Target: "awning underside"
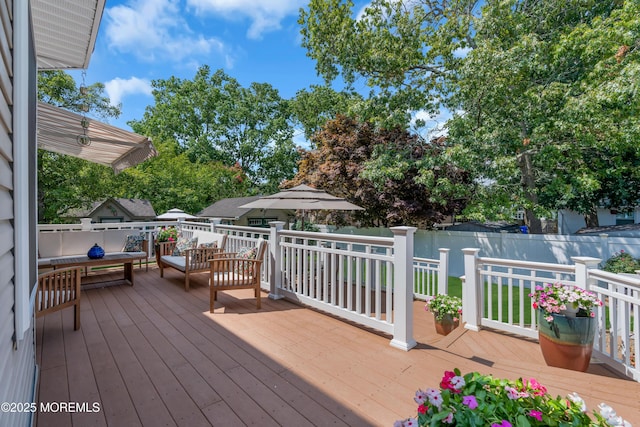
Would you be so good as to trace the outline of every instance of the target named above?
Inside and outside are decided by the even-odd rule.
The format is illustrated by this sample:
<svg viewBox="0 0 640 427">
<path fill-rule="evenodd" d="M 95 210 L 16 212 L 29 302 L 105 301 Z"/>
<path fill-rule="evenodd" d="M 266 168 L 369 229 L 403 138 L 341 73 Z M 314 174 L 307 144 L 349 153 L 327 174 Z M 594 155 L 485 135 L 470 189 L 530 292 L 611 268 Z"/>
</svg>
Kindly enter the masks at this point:
<svg viewBox="0 0 640 427">
<path fill-rule="evenodd" d="M 157 155 L 156 149 L 147 137 L 115 127 L 93 119 L 86 118 L 87 127 L 85 131 L 82 125 L 83 116 L 39 101 L 38 105 L 37 140 L 39 148 L 84 159 L 93 162 L 109 166 L 117 173 Z M 90 139 L 90 145 L 82 145 L 81 141 L 84 134 Z"/>
</svg>

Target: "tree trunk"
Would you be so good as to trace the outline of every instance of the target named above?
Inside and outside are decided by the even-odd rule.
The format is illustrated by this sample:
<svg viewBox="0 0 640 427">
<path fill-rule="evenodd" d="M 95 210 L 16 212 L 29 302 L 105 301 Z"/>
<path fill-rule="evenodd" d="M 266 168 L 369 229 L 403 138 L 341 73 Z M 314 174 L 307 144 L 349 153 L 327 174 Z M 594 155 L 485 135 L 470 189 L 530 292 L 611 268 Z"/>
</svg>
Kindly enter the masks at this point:
<svg viewBox="0 0 640 427">
<path fill-rule="evenodd" d="M 538 202 L 537 195 L 535 192 L 535 181 L 530 150 L 526 151 L 518 157 L 518 162 L 521 174 L 521 182 L 523 189 L 525 198 L 529 201 L 531 206 L 535 206 Z M 540 220 L 534 213 L 533 209 L 527 208 L 526 207 L 524 220 L 530 234 L 542 234 L 542 225 Z"/>
<path fill-rule="evenodd" d="M 595 207 L 591 207 L 589 211 L 584 216 L 586 227 L 590 228 L 597 227 L 599 226 L 599 222 L 597 212 Z"/>
</svg>

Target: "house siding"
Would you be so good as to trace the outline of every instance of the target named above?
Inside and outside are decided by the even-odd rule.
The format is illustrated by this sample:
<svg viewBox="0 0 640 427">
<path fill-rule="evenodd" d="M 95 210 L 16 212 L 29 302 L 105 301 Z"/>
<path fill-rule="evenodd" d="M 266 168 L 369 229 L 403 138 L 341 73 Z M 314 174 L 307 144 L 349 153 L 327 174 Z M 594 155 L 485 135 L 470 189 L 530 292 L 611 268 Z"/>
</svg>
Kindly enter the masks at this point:
<svg viewBox="0 0 640 427">
<path fill-rule="evenodd" d="M 3 30 L 0 34 L 0 269 L 1 273 L 0 278 L 0 402 L 19 403 L 28 403 L 34 401 L 35 379 L 36 373 L 33 310 L 27 306 L 31 320 L 24 331 L 17 336 L 16 330 L 16 309 L 17 293 L 16 280 L 33 281 L 36 274 L 35 269 L 21 269 L 22 275 L 16 275 L 17 264 L 14 254 L 16 250 L 16 227 L 25 227 L 25 222 L 32 223 L 32 218 L 15 218 L 15 181 L 14 174 L 17 167 L 33 168 L 28 159 L 16 159 L 14 141 L 19 140 L 32 145 L 29 149 L 30 154 L 35 151 L 34 129 L 13 129 L 13 112 L 16 106 L 14 102 L 14 41 L 15 17 L 14 0 L 0 0 L 0 19 L 3 25 Z M 8 412 L 0 411 L 0 427 L 9 426 L 30 426 L 33 413 L 28 411 Z M 29 68 L 35 71 L 35 56 L 33 52 L 33 43 L 29 42 Z M 16 102 L 34 103 L 34 99 L 28 97 L 24 99 L 16 96 Z M 22 22 L 28 22 L 24 7 L 21 11 Z M 35 254 L 35 241 L 29 236 L 29 244 Z M 33 77 L 28 76 L 20 78 L 29 78 L 29 86 L 34 85 Z M 19 132 L 22 138 L 17 138 Z M 21 4 L 16 0 L 15 5 Z"/>
</svg>

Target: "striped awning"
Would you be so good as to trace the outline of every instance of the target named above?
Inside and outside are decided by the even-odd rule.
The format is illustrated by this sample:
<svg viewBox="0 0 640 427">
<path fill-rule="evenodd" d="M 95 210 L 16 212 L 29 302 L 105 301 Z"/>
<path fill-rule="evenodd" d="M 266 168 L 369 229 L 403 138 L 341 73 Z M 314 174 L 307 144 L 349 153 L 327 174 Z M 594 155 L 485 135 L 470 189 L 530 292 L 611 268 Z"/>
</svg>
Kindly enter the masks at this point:
<svg viewBox="0 0 640 427">
<path fill-rule="evenodd" d="M 84 159 L 92 162 L 110 166 L 117 173 L 129 167 L 133 166 L 157 155 L 157 151 L 149 138 L 90 118 L 84 118 L 80 115 L 46 103 L 39 102 L 37 117 L 37 142 L 39 148 Z M 82 126 L 85 119 L 85 127 Z"/>
</svg>

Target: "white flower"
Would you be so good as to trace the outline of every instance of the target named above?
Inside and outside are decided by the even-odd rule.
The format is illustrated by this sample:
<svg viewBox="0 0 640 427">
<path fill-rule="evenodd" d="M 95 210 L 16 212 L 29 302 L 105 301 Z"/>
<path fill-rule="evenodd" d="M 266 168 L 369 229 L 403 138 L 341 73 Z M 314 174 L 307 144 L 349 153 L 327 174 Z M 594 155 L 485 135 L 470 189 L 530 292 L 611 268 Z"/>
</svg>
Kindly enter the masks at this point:
<svg viewBox="0 0 640 427">
<path fill-rule="evenodd" d="M 621 417 L 617 415 L 614 409 L 605 403 L 601 403 L 598 407 L 603 418 L 613 427 L 631 427 L 630 423 Z"/>
<path fill-rule="evenodd" d="M 435 389 L 431 388 L 426 389 L 426 393 L 429 399 L 429 402 L 440 409 L 443 402 L 443 398 L 442 398 L 440 390 Z"/>
<path fill-rule="evenodd" d="M 453 386 L 456 390 L 459 390 L 463 388 L 465 384 L 465 381 L 463 377 L 461 376 L 453 376 L 450 381 Z"/>
<path fill-rule="evenodd" d="M 425 392 L 420 389 L 415 393 L 414 401 L 418 404 L 422 404 L 427 400 L 427 396 Z"/>
<path fill-rule="evenodd" d="M 575 392 L 567 396 L 569 400 L 570 400 L 578 406 L 579 406 L 582 412 L 586 412 L 586 404 L 584 400 L 576 393 Z"/>
</svg>

